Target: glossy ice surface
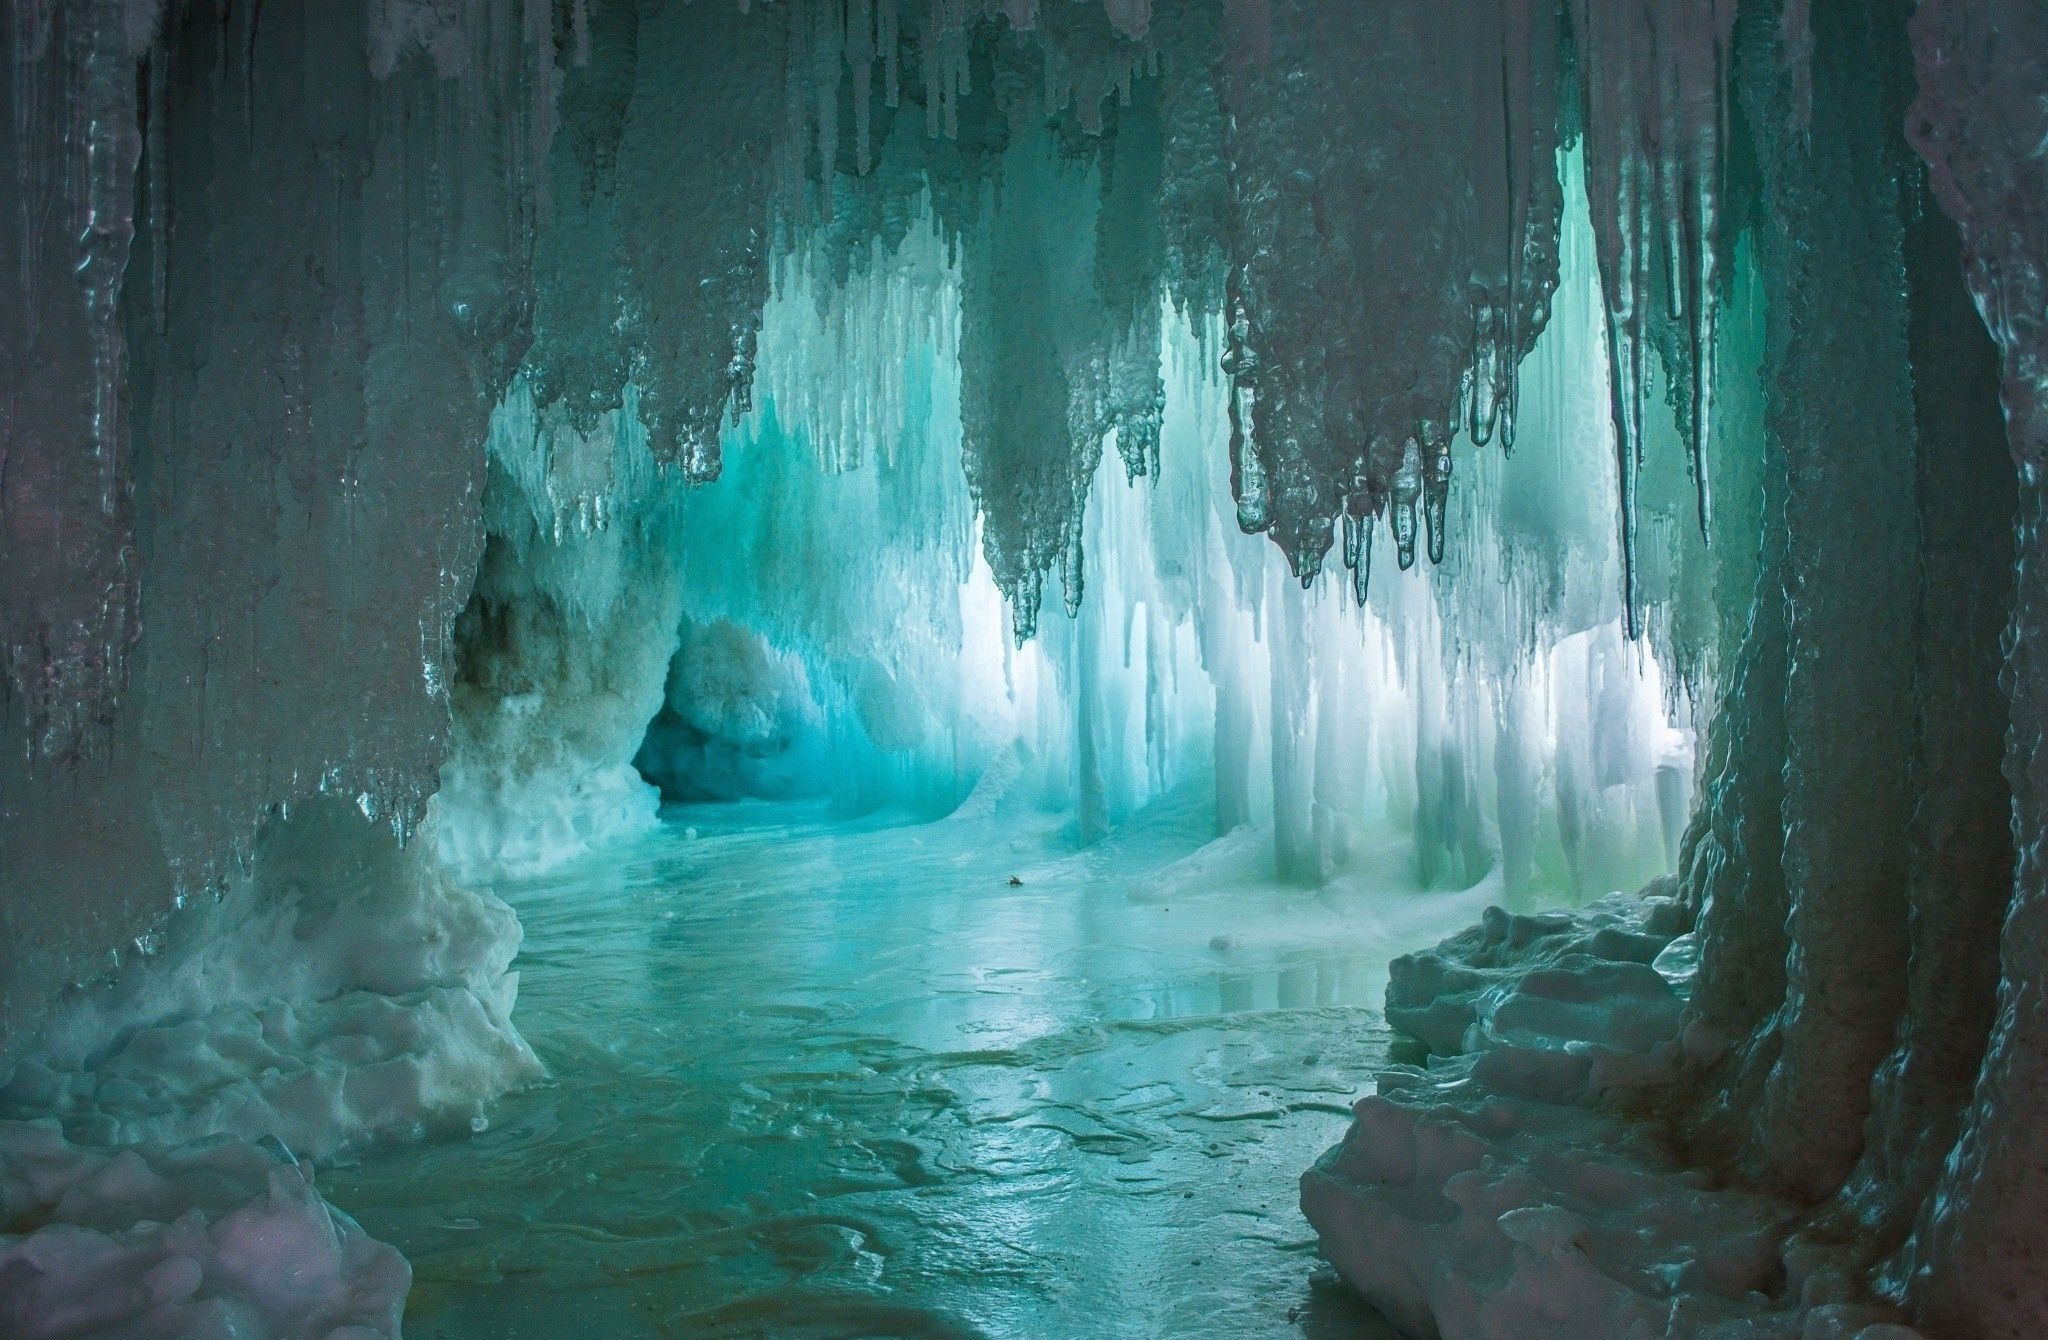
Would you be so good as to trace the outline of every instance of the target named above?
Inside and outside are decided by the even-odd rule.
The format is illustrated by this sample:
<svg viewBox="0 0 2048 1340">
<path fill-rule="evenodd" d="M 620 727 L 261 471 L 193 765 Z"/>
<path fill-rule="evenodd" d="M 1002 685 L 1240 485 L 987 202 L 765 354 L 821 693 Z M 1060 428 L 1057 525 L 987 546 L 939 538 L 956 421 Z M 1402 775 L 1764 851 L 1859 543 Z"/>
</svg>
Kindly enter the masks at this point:
<svg viewBox="0 0 2048 1340">
<path fill-rule="evenodd" d="M 1417 895 L 1400 846 L 1381 880 L 1346 880 L 1318 892 L 1273 885 L 1269 840 L 1246 831 L 1206 847 L 1207 806 L 1166 801 L 1106 844 L 1076 853 L 1051 816 L 957 818 L 924 826 L 831 823 L 819 807 L 754 804 L 669 812 L 657 834 L 545 878 L 501 888 L 527 929 L 517 1018 L 552 1079 L 499 1102 L 485 1131 L 394 1149 L 324 1175 L 325 1192 L 411 1260 L 417 1275 L 405 1323 L 413 1337 L 1378 1335 L 1377 1324 L 1339 1289 L 1311 1285 L 1319 1260 L 1295 1202 L 1298 1172 L 1344 1131 L 1349 1107 L 1389 1042 L 1378 1012 L 1388 958 L 1469 921 L 1487 893 Z"/>
</svg>

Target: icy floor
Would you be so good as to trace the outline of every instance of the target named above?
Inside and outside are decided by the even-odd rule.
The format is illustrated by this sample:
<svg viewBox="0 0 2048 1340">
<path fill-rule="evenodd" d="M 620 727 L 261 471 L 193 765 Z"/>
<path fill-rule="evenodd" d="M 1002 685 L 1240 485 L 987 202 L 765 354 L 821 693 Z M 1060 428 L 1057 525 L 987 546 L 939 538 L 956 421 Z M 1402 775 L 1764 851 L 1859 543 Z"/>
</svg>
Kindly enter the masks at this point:
<svg viewBox="0 0 2048 1340">
<path fill-rule="evenodd" d="M 1319 1262 L 1296 1204 L 1298 1174 L 1345 1131 L 1349 1105 L 1388 1041 L 1378 1013 L 1389 959 L 1470 922 L 1491 892 L 1416 894 L 1401 849 L 1390 846 L 1385 881 L 1363 879 L 1312 893 L 1265 882 L 1266 847 L 1250 833 L 1205 846 L 1200 809 L 1166 804 L 1104 847 L 1073 853 L 1055 824 L 957 818 L 929 826 L 833 825 L 816 807 L 751 805 L 671 812 L 659 833 L 549 877 L 501 887 L 527 928 L 516 1020 L 552 1073 L 549 1084 L 505 1098 L 474 1137 L 399 1148 L 323 1174 L 325 1193 L 411 1260 L 417 1277 L 405 1320 L 410 1337 L 802 1336 L 806 1337 L 1386 1335 L 1339 1287 L 1310 1284 Z"/>
</svg>

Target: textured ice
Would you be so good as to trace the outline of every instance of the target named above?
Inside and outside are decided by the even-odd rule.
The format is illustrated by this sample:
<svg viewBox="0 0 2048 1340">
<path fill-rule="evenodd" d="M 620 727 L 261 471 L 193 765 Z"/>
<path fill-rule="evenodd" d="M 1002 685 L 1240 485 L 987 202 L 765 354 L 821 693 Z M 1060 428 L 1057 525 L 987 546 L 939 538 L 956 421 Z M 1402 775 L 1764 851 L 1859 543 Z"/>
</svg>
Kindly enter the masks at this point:
<svg viewBox="0 0 2048 1340">
<path fill-rule="evenodd" d="M 0 1116 L 61 1118 L 70 1136 L 102 1147 L 142 1143 L 173 1146 L 219 1137 L 277 1141 L 300 1157 L 319 1160 L 382 1138 L 409 1136 L 424 1126 L 465 1126 L 481 1114 L 483 1101 L 542 1072 L 509 1020 L 518 977 L 508 969 L 521 939 L 517 919 L 501 901 L 452 882 L 422 842 L 400 854 L 352 806 L 311 802 L 268 828 L 258 842 L 250 871 L 219 902 L 193 911 L 113 986 L 82 994 L 65 1006 L 0 1088 Z"/>
<path fill-rule="evenodd" d="M 114 1149 L 68 1143 L 55 1121 L 0 1121 L 0 1244 L 0 1328 L 22 1340 L 183 1340 L 259 1336 L 368 1340 L 396 1337 L 412 1272 L 397 1251 L 368 1237 L 350 1218 L 321 1199 L 308 1172 L 279 1147 L 226 1140 L 169 1147 L 151 1144 Z"/>
<path fill-rule="evenodd" d="M 1395 962 L 1387 1000 L 1388 1019 L 1428 1044 L 1427 1063 L 1387 1069 L 1357 1105 L 1351 1132 L 1302 1179 L 1302 1205 L 1338 1272 L 1408 1333 L 1454 1336 L 1564 1337 L 1593 1335 L 1743 1338 L 1828 1336 L 1896 1340 L 1919 1334 L 1868 1292 L 1853 1251 L 1822 1237 L 1794 1236 L 1798 1205 L 1720 1183 L 1704 1169 L 1686 1167 L 1636 1115 L 1645 1101 L 1677 1079 L 1684 986 L 1653 966 L 1686 919 L 1682 905 L 1660 893 L 1610 896 L 1579 911 L 1517 915 L 1490 908 L 1480 926 Z"/>
<path fill-rule="evenodd" d="M 0 1322 L 19 1336 L 395 1336 L 411 1273 L 403 1260 L 319 1196 L 311 1163 L 433 1128 L 466 1129 L 483 1121 L 483 1104 L 510 1087 L 540 1078 L 540 1064 L 510 1022 L 519 923 L 504 903 L 450 882 L 423 841 L 402 853 L 351 805 L 317 800 L 265 828 L 248 872 L 216 903 L 190 913 L 113 987 L 82 995 L 63 1007 L 0 1086 Z"/>
</svg>

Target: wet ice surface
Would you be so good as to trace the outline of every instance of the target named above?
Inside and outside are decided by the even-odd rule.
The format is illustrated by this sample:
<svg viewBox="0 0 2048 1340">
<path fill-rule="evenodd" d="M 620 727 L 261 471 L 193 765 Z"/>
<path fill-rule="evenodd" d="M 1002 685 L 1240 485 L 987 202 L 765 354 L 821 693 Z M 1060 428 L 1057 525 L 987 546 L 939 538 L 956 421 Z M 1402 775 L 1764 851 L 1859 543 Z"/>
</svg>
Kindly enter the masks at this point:
<svg viewBox="0 0 2048 1340">
<path fill-rule="evenodd" d="M 395 1149 L 324 1175 L 326 1194 L 410 1258 L 417 1275 L 406 1324 L 414 1337 L 1376 1335 L 1386 1333 L 1337 1287 L 1310 1285 L 1319 1260 L 1296 1204 L 1298 1174 L 1345 1130 L 1349 1105 L 1388 1043 L 1378 1012 L 1389 958 L 1472 920 L 1486 894 L 1418 894 L 1405 886 L 1406 855 L 1389 855 L 1387 888 L 1280 889 L 1261 879 L 1270 850 L 1248 833 L 1201 851 L 1204 813 L 1169 803 L 1107 845 L 1076 854 L 1052 821 L 958 820 L 923 826 L 830 824 L 817 807 L 752 805 L 672 812 L 657 834 L 546 878 L 501 888 L 527 928 L 517 1021 L 552 1073 L 547 1085 L 505 1098 L 474 1137 Z"/>
</svg>

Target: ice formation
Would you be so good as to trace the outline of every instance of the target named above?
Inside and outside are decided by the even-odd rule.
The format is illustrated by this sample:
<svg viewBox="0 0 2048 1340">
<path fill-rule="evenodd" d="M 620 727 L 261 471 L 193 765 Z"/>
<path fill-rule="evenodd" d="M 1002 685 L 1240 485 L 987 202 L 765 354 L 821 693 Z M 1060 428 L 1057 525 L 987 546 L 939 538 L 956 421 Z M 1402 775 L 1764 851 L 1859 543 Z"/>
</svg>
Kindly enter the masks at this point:
<svg viewBox="0 0 2048 1340">
<path fill-rule="evenodd" d="M 1210 787 L 1217 829 L 1266 828 L 1281 875 L 1308 884 L 1399 846 L 1425 884 L 1598 895 L 1677 872 L 1654 901 L 1601 903 L 1586 923 L 1504 919 L 1401 979 L 1393 1009 L 1440 1057 L 1385 1084 L 1307 1191 L 1333 1261 L 1409 1328 L 1468 1335 L 1542 1316 L 1559 1330 L 1892 1326 L 1996 1337 L 2040 1331 L 2041 1107 L 2041 454 L 2048 437 L 2042 106 L 2048 28 L 2032 0 L 1785 4 L 1706 0 L 1289 1 L 790 0 L 780 5 L 273 0 L 259 7 L 22 0 L 7 8 L 0 265 L 0 808 L 0 1041 L 4 1271 L 41 1270 L 39 1314 L 150 1255 L 135 1326 L 392 1327 L 399 1277 L 262 1138 L 307 1159 L 453 1116 L 535 1071 L 509 1020 L 514 923 L 463 880 L 556 863 L 653 823 L 658 797 L 829 792 L 843 809 L 951 809 L 998 763 L 1087 843 L 1175 787 Z M 339 1294 L 265 1301 L 235 1216 L 307 1234 Z"/>
<path fill-rule="evenodd" d="M 492 417 L 482 506 L 486 543 L 470 601 L 456 627 L 450 697 L 455 732 L 434 805 L 439 853 L 449 869 L 470 878 L 540 869 L 654 824 L 657 795 L 629 764 L 658 706 L 679 620 L 680 576 L 674 552 L 673 496 L 683 485 L 658 471 L 631 386 L 620 408 L 603 412 L 588 431 L 579 430 L 560 406 L 537 412 L 528 379 L 514 382 Z"/>
<path fill-rule="evenodd" d="M 1674 935 L 1688 915 L 1663 887 L 1651 895 L 1618 894 L 1574 912 L 1516 916 L 1491 908 L 1481 925 L 1423 953 L 1396 960 L 1387 999 L 1389 1020 L 1430 1046 L 1430 1064 L 1384 1071 L 1373 1094 L 1358 1100 L 1352 1131 L 1303 1178 L 1303 1204 L 1336 1268 L 1408 1333 L 1546 1338 L 1588 1334 L 1738 1337 L 1816 1335 L 1901 1340 L 1917 1335 L 1896 1311 L 1864 1297 L 1852 1247 L 1795 1233 L 1798 1205 L 1743 1186 L 1726 1185 L 1674 1155 L 1639 1112 L 1660 1090 L 1678 1082 L 1690 944 Z"/>
<path fill-rule="evenodd" d="M 77 996 L 55 1015 L 0 1089 L 0 1315 L 12 1335 L 393 1335 L 410 1274 L 403 1260 L 319 1197 L 309 1164 L 380 1141 L 482 1123 L 487 1100 L 541 1075 L 540 1064 L 510 1023 L 519 925 L 505 904 L 452 883 L 423 842 L 402 852 L 352 805 L 320 797 L 265 825 L 245 876 L 171 925 L 111 990 Z"/>
<path fill-rule="evenodd" d="M 1963 240 L 1921 197 L 1890 130 L 1903 110 L 1903 15 L 1803 5 L 1784 17 L 1746 14 L 1735 32 L 1734 76 L 1761 206 L 1735 268 L 1756 267 L 1769 294 L 1751 338 L 1763 348 L 1761 547 L 1724 580 L 1754 574 L 1755 596 L 1723 604 L 1745 612 L 1705 757 L 1705 792 L 1669 902 L 1638 905 L 1674 941 L 1670 991 L 1632 965 L 1648 950 L 1591 917 L 1547 927 L 1504 920 L 1412 968 L 1389 999 L 1444 1060 L 1384 1078 L 1349 1140 L 1305 1180 L 1304 1201 L 1339 1266 L 1394 1315 L 1452 1334 L 1646 1326 L 1668 1334 L 1901 1334 L 2026 1335 L 2039 1328 L 2044 1303 L 2026 1275 L 2041 1202 L 2022 1185 L 2027 1137 L 2013 1134 L 2015 1033 L 2026 1017 L 2028 872 L 2006 843 L 2030 832 L 2023 764 L 2027 695 L 2027 507 L 2019 506 L 2019 594 L 2002 652 L 2010 709 L 1999 700 L 2000 617 L 2013 600 L 2013 541 L 1983 519 L 2015 510 L 2000 454 L 1993 349 L 1964 317 L 1958 258 L 1978 254 L 1962 208 Z M 1952 58 L 1931 5 L 1913 25 L 1921 67 Z M 1932 79 L 1922 83 L 1922 147 L 1940 144 Z M 2024 464 L 2025 417 L 2014 411 L 2007 337 L 2007 429 Z M 1995 1193 L 1980 1180 L 1999 1159 L 2012 1160 Z M 1981 307 L 1986 269 L 1969 269 Z"/>
<path fill-rule="evenodd" d="M 113 1149 L 70 1145 L 53 1122 L 0 1122 L 0 1214 L 10 1224 L 33 1218 L 45 1225 L 24 1236 L 0 1232 L 0 1326 L 24 1340 L 115 1334 L 161 1340 L 252 1335 L 345 1337 L 352 1340 L 396 1336 L 411 1273 L 398 1252 L 367 1237 L 351 1220 L 318 1197 L 308 1172 L 279 1147 L 227 1142 L 169 1147 L 150 1144 Z"/>
</svg>

